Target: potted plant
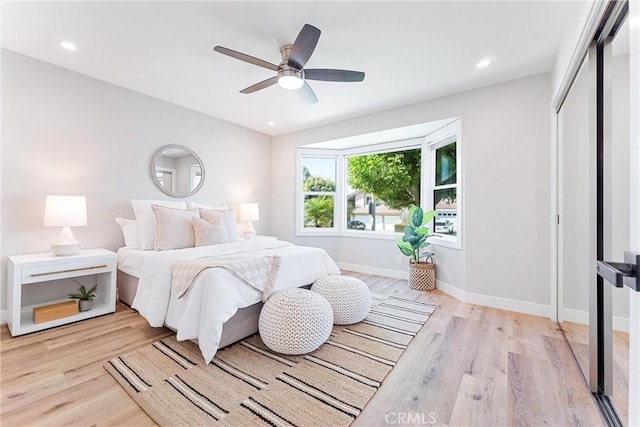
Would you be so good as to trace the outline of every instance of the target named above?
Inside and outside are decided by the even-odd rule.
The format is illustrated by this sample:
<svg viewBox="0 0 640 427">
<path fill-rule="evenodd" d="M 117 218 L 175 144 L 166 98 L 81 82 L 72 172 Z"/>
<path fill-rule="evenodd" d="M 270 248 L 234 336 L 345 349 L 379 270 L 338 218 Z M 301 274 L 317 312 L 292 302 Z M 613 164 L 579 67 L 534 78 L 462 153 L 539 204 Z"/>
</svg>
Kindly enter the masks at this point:
<svg viewBox="0 0 640 427">
<path fill-rule="evenodd" d="M 81 285 L 77 293 L 68 294 L 69 298 L 79 299 L 79 311 L 83 312 L 91 310 L 93 305 L 93 301 L 96 295 L 95 292 L 98 286 L 97 284 L 88 290 L 87 290 L 84 285 Z"/>
<path fill-rule="evenodd" d="M 427 240 L 430 236 L 427 225 L 432 221 L 436 214 L 433 210 L 425 212 L 420 207 L 412 206 L 409 211 L 408 218 L 408 224 L 404 229 L 404 235 L 396 240 L 398 247 L 403 254 L 410 257 L 410 268 L 409 283 L 411 288 L 422 290 L 431 290 L 435 289 L 435 265 L 433 261 L 434 252 L 420 252 L 430 244 Z"/>
</svg>

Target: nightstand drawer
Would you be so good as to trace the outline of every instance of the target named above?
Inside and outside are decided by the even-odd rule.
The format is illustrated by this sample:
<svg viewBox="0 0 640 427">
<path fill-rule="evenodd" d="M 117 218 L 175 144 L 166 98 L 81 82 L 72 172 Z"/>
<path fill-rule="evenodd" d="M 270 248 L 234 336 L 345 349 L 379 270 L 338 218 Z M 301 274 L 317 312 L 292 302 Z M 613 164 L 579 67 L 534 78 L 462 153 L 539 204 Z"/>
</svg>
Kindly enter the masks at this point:
<svg viewBox="0 0 640 427">
<path fill-rule="evenodd" d="M 36 283 L 46 281 L 72 277 L 83 276 L 91 274 L 98 274 L 112 271 L 112 264 L 106 260 L 99 260 L 82 261 L 78 261 L 66 263 L 57 263 L 53 265 L 49 265 L 33 267 L 27 267 L 22 269 L 22 284 Z"/>
</svg>

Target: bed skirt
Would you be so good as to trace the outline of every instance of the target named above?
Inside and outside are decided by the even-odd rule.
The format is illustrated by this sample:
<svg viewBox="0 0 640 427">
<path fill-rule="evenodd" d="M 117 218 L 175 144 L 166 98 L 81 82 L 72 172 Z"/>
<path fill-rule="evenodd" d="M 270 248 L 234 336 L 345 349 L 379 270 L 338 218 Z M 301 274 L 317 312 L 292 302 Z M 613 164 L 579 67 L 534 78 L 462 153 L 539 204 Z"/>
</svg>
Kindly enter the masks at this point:
<svg viewBox="0 0 640 427">
<path fill-rule="evenodd" d="M 219 348 L 223 348 L 258 332 L 258 322 L 263 303 L 259 302 L 250 306 L 238 309 L 237 313 L 224 323 L 223 330 L 219 346 Z M 137 291 L 138 283 L 138 278 L 118 270 L 117 273 L 117 291 L 118 299 L 126 305 L 131 307 Z M 308 288 L 312 285 L 308 285 L 303 288 Z"/>
</svg>

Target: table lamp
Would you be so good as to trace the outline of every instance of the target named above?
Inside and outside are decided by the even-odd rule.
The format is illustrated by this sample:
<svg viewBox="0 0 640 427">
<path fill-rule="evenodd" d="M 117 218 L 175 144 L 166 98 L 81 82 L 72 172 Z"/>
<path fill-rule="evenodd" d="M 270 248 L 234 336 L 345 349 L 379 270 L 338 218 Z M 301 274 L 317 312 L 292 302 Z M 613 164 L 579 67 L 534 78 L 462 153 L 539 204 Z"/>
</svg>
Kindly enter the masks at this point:
<svg viewBox="0 0 640 427">
<path fill-rule="evenodd" d="M 86 203 L 86 198 L 83 196 L 55 196 L 47 195 L 44 216 L 44 226 L 59 227 L 63 227 L 57 239 L 52 243 L 51 248 L 52 252 L 58 256 L 64 256 L 73 255 L 79 252 L 80 248 L 80 244 L 75 238 L 72 233 L 70 227 L 75 226 L 87 226 Z"/>
<path fill-rule="evenodd" d="M 241 206 L 241 210 L 240 219 L 243 221 L 247 221 L 247 225 L 245 230 L 243 233 L 243 237 L 246 239 L 253 239 L 257 233 L 253 227 L 252 221 L 259 221 L 259 207 L 258 203 L 243 203 Z"/>
</svg>

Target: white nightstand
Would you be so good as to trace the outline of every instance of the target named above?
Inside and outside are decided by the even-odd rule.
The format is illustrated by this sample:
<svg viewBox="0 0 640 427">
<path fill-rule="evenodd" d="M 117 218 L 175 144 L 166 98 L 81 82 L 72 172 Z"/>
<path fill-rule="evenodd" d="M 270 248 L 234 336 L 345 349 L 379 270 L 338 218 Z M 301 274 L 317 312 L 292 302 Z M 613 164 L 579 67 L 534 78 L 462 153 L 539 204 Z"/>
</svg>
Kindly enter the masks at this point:
<svg viewBox="0 0 640 427">
<path fill-rule="evenodd" d="M 81 251 L 75 256 L 55 256 L 51 253 L 13 256 L 8 257 L 7 274 L 7 284 L 8 324 L 12 337 L 114 312 L 116 304 L 116 253 L 103 249 L 90 249 Z M 33 319 L 33 308 L 70 300 L 67 294 L 76 292 L 81 284 L 88 288 L 98 283 L 93 309 L 70 316 L 36 324 Z"/>
</svg>

